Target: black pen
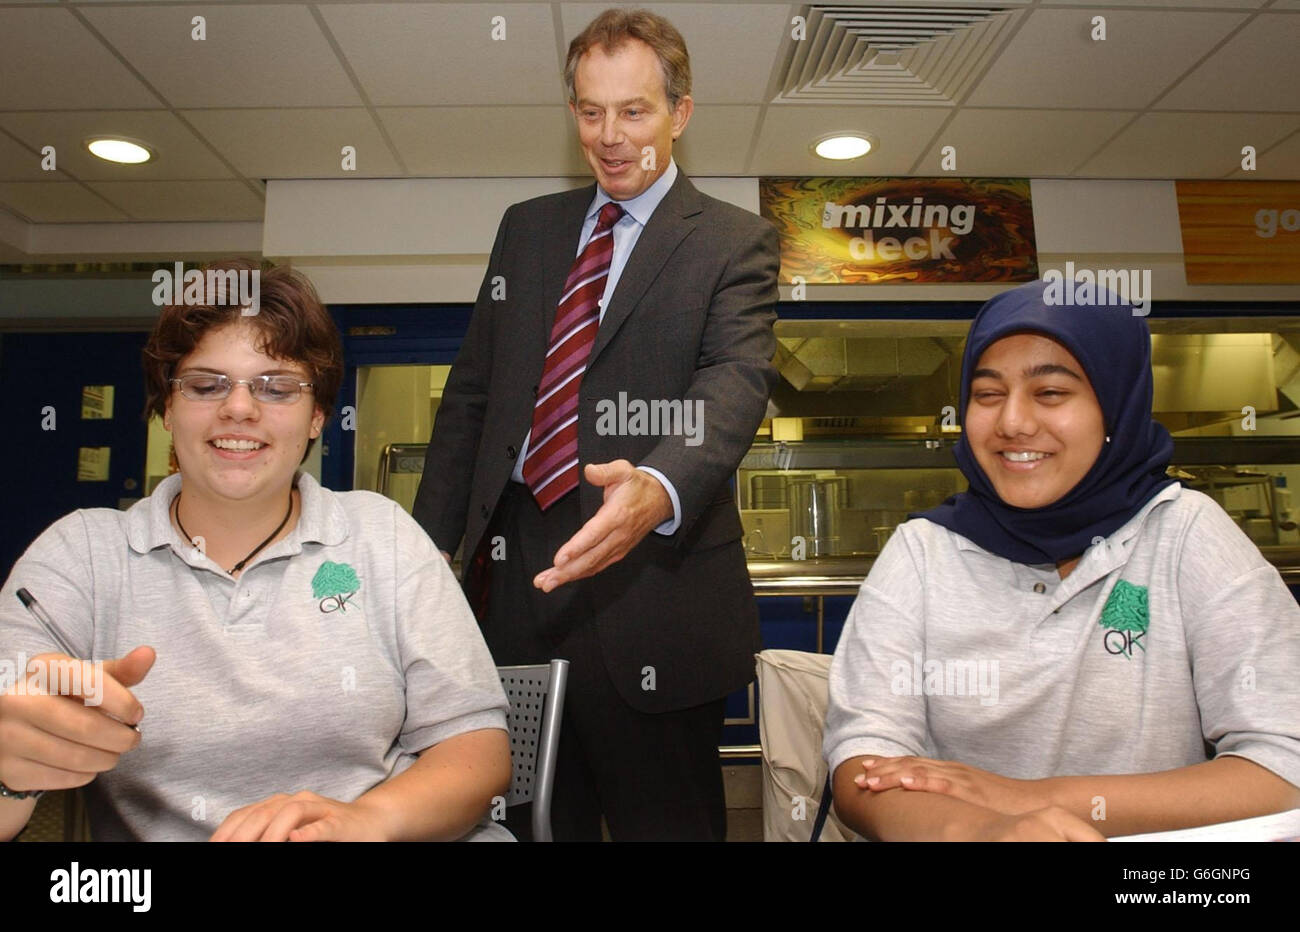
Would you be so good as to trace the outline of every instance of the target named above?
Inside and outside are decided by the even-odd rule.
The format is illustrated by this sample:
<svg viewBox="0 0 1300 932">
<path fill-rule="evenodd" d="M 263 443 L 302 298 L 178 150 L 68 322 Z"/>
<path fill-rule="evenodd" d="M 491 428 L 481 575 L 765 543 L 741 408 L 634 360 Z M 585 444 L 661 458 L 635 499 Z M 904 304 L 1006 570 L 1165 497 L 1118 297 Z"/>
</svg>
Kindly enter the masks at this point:
<svg viewBox="0 0 1300 932">
<path fill-rule="evenodd" d="M 71 646 L 56 624 L 31 593 L 26 588 L 19 588 L 16 593 L 19 599 L 27 610 L 41 625 L 58 646 L 68 657 L 76 659 L 78 654 Z M 122 723 L 128 724 L 110 713 L 104 712 L 111 718 Z M 127 725 L 139 732 L 139 725 Z"/>
<path fill-rule="evenodd" d="M 76 658 L 77 654 L 63 635 L 53 620 L 26 588 L 18 588 L 16 595 L 28 611 L 42 626 L 53 639 L 57 645 L 67 656 Z"/>
</svg>

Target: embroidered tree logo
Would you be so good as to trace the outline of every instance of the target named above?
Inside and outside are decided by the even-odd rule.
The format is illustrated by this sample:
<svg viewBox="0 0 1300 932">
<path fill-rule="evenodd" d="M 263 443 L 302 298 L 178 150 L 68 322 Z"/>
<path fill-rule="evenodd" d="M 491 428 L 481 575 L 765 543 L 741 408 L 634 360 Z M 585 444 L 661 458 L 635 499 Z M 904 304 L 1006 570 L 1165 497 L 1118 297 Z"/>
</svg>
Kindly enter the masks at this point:
<svg viewBox="0 0 1300 932">
<path fill-rule="evenodd" d="M 1133 646 L 1146 651 L 1140 642 L 1147 632 L 1149 623 L 1148 590 L 1122 579 L 1117 582 L 1104 607 L 1099 624 L 1107 630 L 1103 637 L 1103 643 L 1108 653 L 1121 655 L 1131 660 Z"/>
<path fill-rule="evenodd" d="M 354 570 L 350 565 L 327 561 L 322 563 L 312 580 L 313 597 L 319 599 L 321 612 L 347 611 L 348 600 L 360 589 L 360 582 Z"/>
</svg>

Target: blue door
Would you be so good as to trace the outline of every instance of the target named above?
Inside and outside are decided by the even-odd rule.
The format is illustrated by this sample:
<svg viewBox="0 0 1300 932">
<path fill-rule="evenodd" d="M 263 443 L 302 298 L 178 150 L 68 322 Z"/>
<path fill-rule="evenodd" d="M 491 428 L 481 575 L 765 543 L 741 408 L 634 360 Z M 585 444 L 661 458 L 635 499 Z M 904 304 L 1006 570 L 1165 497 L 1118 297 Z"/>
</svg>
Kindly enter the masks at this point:
<svg viewBox="0 0 1300 932">
<path fill-rule="evenodd" d="M 142 495 L 148 427 L 142 416 L 144 398 L 141 352 L 148 335 L 142 332 L 123 333 L 0 334 L 0 396 L 6 401 L 8 443 L 0 458 L 0 482 L 5 504 L 5 520 L 0 523 L 0 577 L 7 577 L 14 561 L 45 528 L 62 516 L 78 508 L 117 507 L 124 500 Z M 83 418 L 83 388 L 91 389 L 85 398 L 87 415 L 108 415 L 104 386 L 112 386 L 112 415 Z"/>
</svg>

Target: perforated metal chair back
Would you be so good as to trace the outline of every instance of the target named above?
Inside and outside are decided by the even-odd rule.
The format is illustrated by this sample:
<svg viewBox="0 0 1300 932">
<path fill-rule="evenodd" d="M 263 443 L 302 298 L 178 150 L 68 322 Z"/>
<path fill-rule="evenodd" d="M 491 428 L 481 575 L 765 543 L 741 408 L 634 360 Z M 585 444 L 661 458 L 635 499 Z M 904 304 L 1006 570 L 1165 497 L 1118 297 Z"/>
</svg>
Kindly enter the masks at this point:
<svg viewBox="0 0 1300 932">
<path fill-rule="evenodd" d="M 569 663 L 565 660 L 553 660 L 548 664 L 497 667 L 500 679 L 509 701 L 508 723 L 512 763 L 512 782 L 506 801 L 507 807 L 532 802 L 532 828 L 534 841 L 552 841 L 550 813 L 564 699 Z"/>
</svg>

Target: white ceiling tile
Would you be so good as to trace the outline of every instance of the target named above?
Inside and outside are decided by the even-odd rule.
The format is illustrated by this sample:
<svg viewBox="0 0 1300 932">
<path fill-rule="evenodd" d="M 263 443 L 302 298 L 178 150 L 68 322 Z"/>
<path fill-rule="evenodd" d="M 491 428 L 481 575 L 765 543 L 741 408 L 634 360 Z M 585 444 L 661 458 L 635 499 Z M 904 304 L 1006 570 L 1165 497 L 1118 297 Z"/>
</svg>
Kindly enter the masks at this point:
<svg viewBox="0 0 1300 932">
<path fill-rule="evenodd" d="M 35 154 L 27 147 L 4 133 L 0 133 L 0 181 L 65 181 L 70 179 L 61 171 L 47 171 L 41 168 L 43 157 L 39 153 L 39 146 Z M 57 160 L 56 152 L 56 165 L 63 164 Z"/>
<path fill-rule="evenodd" d="M 307 109 L 192 110 L 181 112 L 244 176 L 257 179 L 282 178 L 389 177 L 403 174 L 368 111 L 363 108 Z M 356 172 L 343 171 L 341 150 L 346 145 L 356 149 Z"/>
<path fill-rule="evenodd" d="M 429 177 L 554 176 L 590 174 L 581 155 L 572 116 L 566 106 L 508 107 L 380 108 L 378 114 L 412 175 Z"/>
<path fill-rule="evenodd" d="M 963 176 L 1047 178 L 1064 175 L 1083 158 L 1102 144 L 1132 117 L 1132 113 L 1116 111 L 1059 111 L 982 109 L 964 108 L 954 118 L 928 153 L 925 162 L 939 167 L 942 147 L 952 145 L 956 150 L 957 174 Z"/>
<path fill-rule="evenodd" d="M 1094 42 L 1089 34 L 1092 9 L 1051 10 L 1039 9 L 1029 14 L 1025 23 L 964 103 L 975 106 L 1087 107 L 1105 109 L 1140 109 L 1151 103 L 1174 80 L 1245 18 L 1246 13 L 1220 13 L 1107 10 L 1107 40 Z"/>
<path fill-rule="evenodd" d="M 202 13 L 206 18 L 206 40 L 196 41 L 191 38 L 191 18 L 200 13 L 190 6 L 97 6 L 81 12 L 174 107 L 353 106 L 362 102 L 333 51 L 305 5 L 264 4 L 212 6 Z"/>
<path fill-rule="evenodd" d="M 245 184 L 238 181 L 111 181 L 91 183 L 92 188 L 142 222 L 185 221 L 262 221 L 265 203 Z"/>
<path fill-rule="evenodd" d="M 0 125 L 32 147 L 55 146 L 59 165 L 81 180 L 217 179 L 232 177 L 232 172 L 172 113 L 165 111 L 125 111 L 103 110 L 14 113 L 0 113 Z M 84 145 L 86 138 L 96 135 L 121 135 L 147 144 L 158 155 L 154 161 L 140 165 L 120 165 L 107 162 L 90 154 Z"/>
<path fill-rule="evenodd" d="M 569 40 L 609 4 L 504 0 L 500 5 L 453 0 L 216 2 L 212 0 L 0 0 L 0 207 L 47 222 L 140 219 L 260 219 L 263 211 L 257 192 L 230 176 L 231 168 L 252 178 L 342 178 L 340 147 L 358 147 L 358 177 L 589 177 L 563 97 L 562 58 Z M 1300 75 L 1292 49 L 1300 47 L 1300 0 L 1103 0 L 1094 7 L 1075 0 L 1000 0 L 998 7 L 1028 7 L 1025 23 L 937 140 L 934 133 L 953 112 L 948 106 L 768 105 L 766 95 L 789 50 L 789 20 L 800 4 L 661 0 L 650 7 L 679 26 L 692 52 L 697 110 L 673 153 L 687 175 L 724 175 L 939 174 L 938 147 L 956 145 L 961 176 L 1150 178 L 1199 177 L 1300 179 Z M 84 136 L 101 130 L 142 139 L 161 154 L 154 164 L 122 168 L 91 158 L 81 147 Z M 878 137 L 878 151 L 850 163 L 828 163 L 807 151 L 813 139 L 835 130 L 858 130 Z M 82 15 L 164 96 L 158 100 L 77 17 Z M 1155 99 L 1243 22 L 1244 29 L 1164 99 Z M 1077 165 L 1144 107 L 1161 108 L 1141 117 L 1076 174 Z M 1244 137 L 1261 151 L 1257 173 L 1236 172 Z M 62 173 L 42 173 L 34 149 L 55 144 Z M 1099 13 L 1107 17 L 1108 41 L 1092 43 L 1089 20 Z M 490 17 L 506 16 L 507 41 L 490 41 Z M 206 16 L 208 40 L 190 41 L 191 17 Z M 381 127 L 354 90 L 348 67 L 376 108 Z M 933 6 L 933 0 L 881 0 L 899 8 Z M 111 205 L 68 177 L 85 180 L 114 201 Z M 982 7 L 986 0 L 943 0 L 947 4 Z"/>
<path fill-rule="evenodd" d="M 746 170 L 754 175 L 870 176 L 907 174 L 921 151 L 950 112 L 945 108 L 887 108 L 774 105 L 766 109 L 753 162 Z M 877 139 L 877 147 L 865 156 L 853 160 L 832 162 L 814 155 L 809 147 L 818 139 L 835 132 L 862 133 Z M 932 173 L 923 167 L 920 174 Z M 939 174 L 937 162 L 933 174 Z"/>
<path fill-rule="evenodd" d="M 1250 23 L 1158 103 L 1161 108 L 1286 111 L 1300 112 L 1300 64 L 1296 61 L 1300 48 L 1300 15 L 1264 13 Z"/>
<path fill-rule="evenodd" d="M 130 220 L 128 216 L 76 182 L 0 182 L 0 205 L 7 208 L 33 222 L 43 223 L 119 221 Z"/>
<path fill-rule="evenodd" d="M 41 109 L 115 107 L 156 107 L 160 102 L 66 9 L 33 6 L 22 8 L 0 8 L 0 109 Z"/>
<path fill-rule="evenodd" d="M 682 35 L 690 55 L 693 82 L 692 97 L 698 102 L 727 103 L 763 103 L 778 51 L 791 30 L 790 17 L 798 8 L 789 4 L 647 3 L 639 5 L 669 19 Z M 611 4 L 605 3 L 563 3 L 560 7 L 564 30 L 562 54 L 566 54 L 570 41 Z"/>
<path fill-rule="evenodd" d="M 1300 126 L 1300 117 L 1282 121 L 1268 115 L 1175 113 L 1143 114 L 1101 152 L 1079 168 L 1078 175 L 1085 177 L 1164 178 L 1185 179 L 1222 177 L 1240 165 L 1242 147 L 1252 143 L 1260 152 Z"/>
<path fill-rule="evenodd" d="M 1239 168 L 1230 176 L 1235 179 L 1256 180 L 1300 180 L 1300 131 L 1285 139 L 1275 147 L 1265 152 L 1259 151 L 1257 157 L 1256 171 L 1244 171 Z"/>
<path fill-rule="evenodd" d="M 354 4 L 321 6 L 320 11 L 372 104 L 379 106 L 412 106 L 482 104 L 506 105 L 562 103 L 564 99 L 551 10 L 548 4 Z M 505 40 L 491 39 L 491 19 L 498 15 L 505 16 Z"/>
<path fill-rule="evenodd" d="M 574 121 L 567 107 L 495 107 L 487 109 L 467 108 L 381 108 L 378 113 L 413 176 L 441 177 L 534 175 L 557 176 L 583 176 L 591 172 L 581 154 Z M 673 155 L 686 170 L 696 174 L 743 174 L 744 160 L 758 114 L 759 107 L 714 105 L 697 108 L 684 134 L 674 146 Z M 521 147 L 501 143 L 510 139 L 526 141 L 527 162 L 520 159 Z"/>
<path fill-rule="evenodd" d="M 696 107 L 687 128 L 674 145 L 673 156 L 688 173 L 699 175 L 743 175 L 746 170 L 745 161 L 761 110 L 759 106 L 708 104 Z"/>
</svg>

